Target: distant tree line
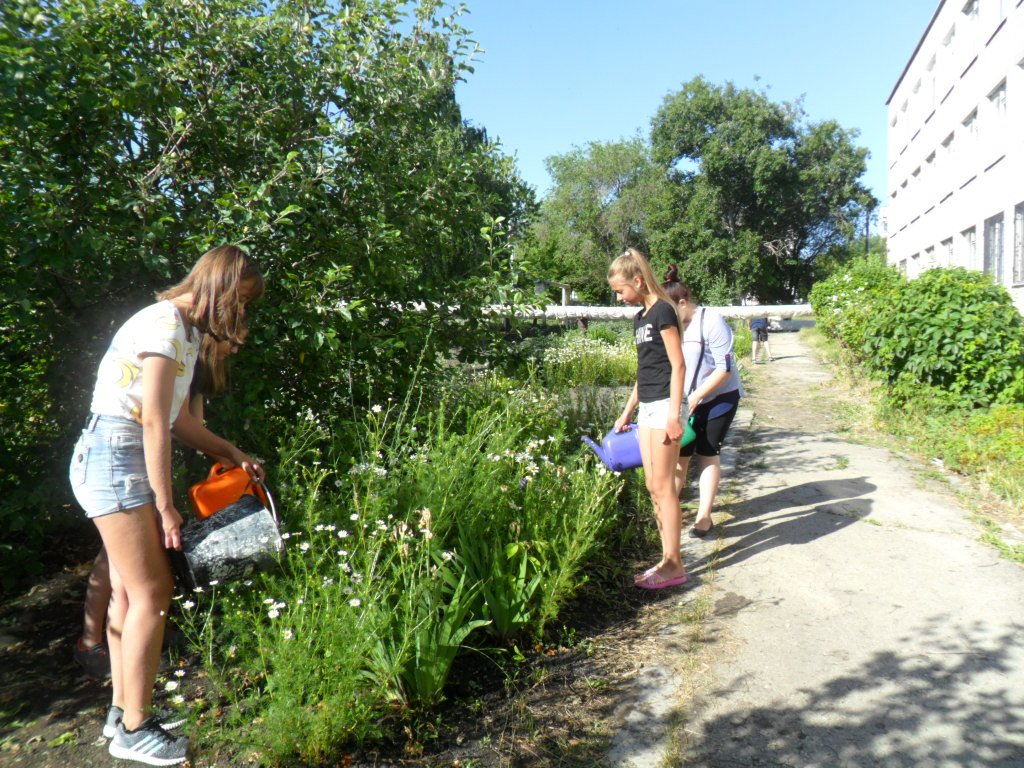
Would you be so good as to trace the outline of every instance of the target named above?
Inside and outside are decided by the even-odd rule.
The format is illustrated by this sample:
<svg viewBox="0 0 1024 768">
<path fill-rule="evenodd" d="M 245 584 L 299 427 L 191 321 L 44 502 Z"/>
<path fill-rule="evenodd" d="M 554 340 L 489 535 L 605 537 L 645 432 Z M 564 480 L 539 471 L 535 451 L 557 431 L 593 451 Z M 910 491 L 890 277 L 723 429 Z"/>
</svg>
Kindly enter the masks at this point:
<svg viewBox="0 0 1024 768">
<path fill-rule="evenodd" d="M 682 278 L 708 303 L 731 304 L 746 296 L 773 303 L 805 300 L 823 265 L 845 260 L 854 251 L 857 226 L 877 203 L 861 183 L 868 152 L 855 144 L 856 134 L 832 121 L 809 123 L 800 103 L 775 103 L 760 91 L 712 84 L 698 76 L 667 97 L 652 120 L 649 136 L 608 143 L 595 142 L 547 161 L 554 185 L 522 250 L 525 259 L 546 278 L 571 284 L 585 300 L 609 301 L 604 275 L 610 256 L 633 244 L 649 253 L 656 265 L 679 264 Z"/>
</svg>

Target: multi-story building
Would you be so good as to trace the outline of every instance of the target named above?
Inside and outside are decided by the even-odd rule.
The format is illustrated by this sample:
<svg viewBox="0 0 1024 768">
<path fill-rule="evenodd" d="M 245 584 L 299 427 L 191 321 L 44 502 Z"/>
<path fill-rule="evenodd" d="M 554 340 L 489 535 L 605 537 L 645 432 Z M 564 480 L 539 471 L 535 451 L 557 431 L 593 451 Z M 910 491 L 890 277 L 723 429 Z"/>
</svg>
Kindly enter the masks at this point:
<svg viewBox="0 0 1024 768">
<path fill-rule="evenodd" d="M 942 0 L 888 99 L 888 190 L 881 216 L 890 261 L 912 278 L 934 266 L 961 266 L 986 272 L 1009 289 L 1019 310 L 1024 311 L 1024 0 Z"/>
</svg>

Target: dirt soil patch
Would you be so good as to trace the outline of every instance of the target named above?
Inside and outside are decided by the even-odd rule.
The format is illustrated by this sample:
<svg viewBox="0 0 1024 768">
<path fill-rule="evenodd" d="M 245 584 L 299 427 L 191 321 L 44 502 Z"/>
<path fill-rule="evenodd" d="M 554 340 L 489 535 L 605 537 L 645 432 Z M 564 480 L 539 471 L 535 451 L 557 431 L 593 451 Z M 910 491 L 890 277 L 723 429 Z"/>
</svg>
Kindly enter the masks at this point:
<svg viewBox="0 0 1024 768">
<path fill-rule="evenodd" d="M 656 627 L 678 620 L 678 595 L 626 589 L 633 564 L 617 573 L 594 572 L 562 619 L 561 642 L 520 649 L 522 658 L 500 669 L 494 661 L 470 654 L 460 659 L 452 674 L 448 700 L 429 720 L 394 729 L 394 740 L 337 756 L 325 765 L 359 768 L 394 766 L 450 766 L 454 768 L 510 768 L 516 766 L 593 766 L 601 763 L 631 681 L 644 665 L 657 658 Z M 0 605 L 0 765 L 4 768 L 108 768 L 113 762 L 100 731 L 110 697 L 109 682 L 89 679 L 72 659 L 72 649 L 80 631 L 82 603 L 91 559 L 70 564 Z M 240 768 L 258 763 L 253 754 L 231 754 L 193 738 L 194 755 L 185 768 Z M 193 658 L 184 678 L 201 685 L 202 668 Z"/>
</svg>

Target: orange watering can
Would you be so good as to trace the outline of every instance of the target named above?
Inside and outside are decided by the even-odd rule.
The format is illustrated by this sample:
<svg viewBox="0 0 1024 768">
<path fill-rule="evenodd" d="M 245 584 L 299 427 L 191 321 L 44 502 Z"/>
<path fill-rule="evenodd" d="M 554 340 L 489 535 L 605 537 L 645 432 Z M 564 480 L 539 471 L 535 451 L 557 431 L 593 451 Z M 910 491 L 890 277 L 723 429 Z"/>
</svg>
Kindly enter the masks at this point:
<svg viewBox="0 0 1024 768">
<path fill-rule="evenodd" d="M 229 469 L 218 462 L 213 465 L 206 479 L 190 487 L 189 496 L 195 515 L 201 519 L 207 518 L 228 506 L 238 501 L 247 494 L 257 497 L 265 507 L 269 506 L 267 497 L 263 487 L 254 483 L 242 467 L 236 466 Z"/>
</svg>

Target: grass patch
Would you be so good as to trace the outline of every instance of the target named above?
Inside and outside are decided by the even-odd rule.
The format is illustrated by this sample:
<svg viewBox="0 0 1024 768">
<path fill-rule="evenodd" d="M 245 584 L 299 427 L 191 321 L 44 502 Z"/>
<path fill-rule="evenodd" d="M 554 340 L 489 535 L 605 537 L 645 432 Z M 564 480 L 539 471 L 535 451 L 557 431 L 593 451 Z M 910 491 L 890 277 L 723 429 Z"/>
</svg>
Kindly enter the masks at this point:
<svg viewBox="0 0 1024 768">
<path fill-rule="evenodd" d="M 1000 524 L 988 518 L 978 516 L 977 521 L 983 530 L 982 540 L 999 550 L 1005 558 L 1020 564 L 1024 565 L 1024 544 L 1008 544 L 1004 539 L 1005 532 Z"/>
<path fill-rule="evenodd" d="M 834 456 L 834 462 L 830 469 L 837 470 L 843 470 L 849 468 L 849 458 L 841 455 Z"/>
</svg>

